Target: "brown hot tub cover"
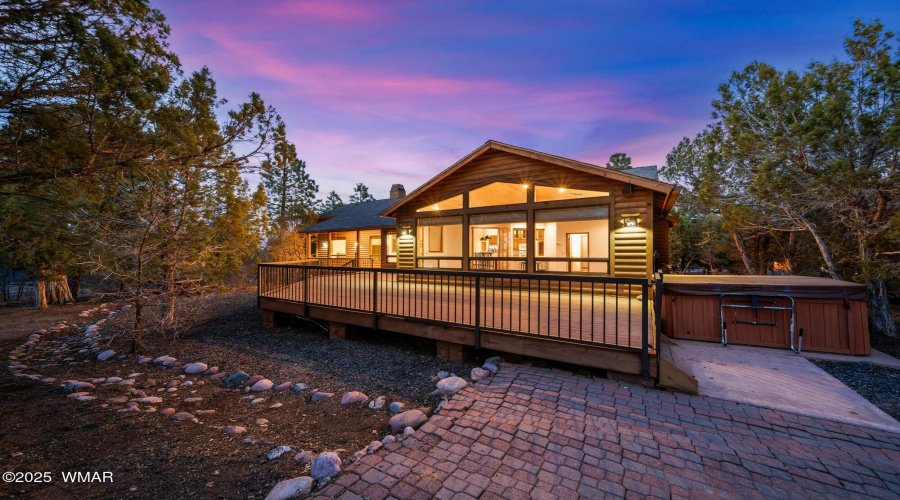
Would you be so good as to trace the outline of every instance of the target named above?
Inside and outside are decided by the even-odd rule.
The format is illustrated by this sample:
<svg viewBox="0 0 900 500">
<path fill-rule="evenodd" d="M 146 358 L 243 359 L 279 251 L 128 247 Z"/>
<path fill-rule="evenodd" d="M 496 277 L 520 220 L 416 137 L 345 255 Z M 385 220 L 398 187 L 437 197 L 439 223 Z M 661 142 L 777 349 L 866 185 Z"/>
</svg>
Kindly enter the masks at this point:
<svg viewBox="0 0 900 500">
<path fill-rule="evenodd" d="M 668 275 L 663 275 L 663 293 L 677 295 L 719 295 L 724 293 L 771 294 L 782 294 L 797 298 L 836 300 L 866 300 L 866 285 L 824 278 L 795 276 L 708 275 Z"/>
</svg>

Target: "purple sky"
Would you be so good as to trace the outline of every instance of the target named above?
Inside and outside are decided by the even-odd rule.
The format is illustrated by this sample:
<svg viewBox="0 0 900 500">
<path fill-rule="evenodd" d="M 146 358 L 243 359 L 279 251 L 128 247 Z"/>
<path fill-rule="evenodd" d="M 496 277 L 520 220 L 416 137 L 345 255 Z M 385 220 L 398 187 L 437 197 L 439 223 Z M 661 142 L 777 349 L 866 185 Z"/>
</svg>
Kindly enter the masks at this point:
<svg viewBox="0 0 900 500">
<path fill-rule="evenodd" d="M 707 123 L 718 84 L 755 59 L 786 68 L 802 69 L 808 61 L 842 57 L 842 39 L 850 33 L 852 20 L 880 17 L 889 29 L 900 30 L 900 3 L 883 1 L 757 2 L 653 2 L 606 1 L 602 2 L 422 2 L 386 0 L 357 2 L 338 0 L 248 2 L 228 0 L 204 1 L 163 0 L 154 3 L 167 17 L 172 28 L 171 44 L 188 72 L 208 65 L 223 96 L 236 105 L 254 90 L 279 111 L 301 156 L 323 195 L 333 188 L 346 200 L 355 182 L 365 182 L 376 197 L 385 198 L 392 183 L 401 182 L 409 191 L 489 139 L 603 165 L 612 153 L 627 152 L 635 165 L 664 164 L 666 155 L 683 136 L 693 136 Z"/>
</svg>

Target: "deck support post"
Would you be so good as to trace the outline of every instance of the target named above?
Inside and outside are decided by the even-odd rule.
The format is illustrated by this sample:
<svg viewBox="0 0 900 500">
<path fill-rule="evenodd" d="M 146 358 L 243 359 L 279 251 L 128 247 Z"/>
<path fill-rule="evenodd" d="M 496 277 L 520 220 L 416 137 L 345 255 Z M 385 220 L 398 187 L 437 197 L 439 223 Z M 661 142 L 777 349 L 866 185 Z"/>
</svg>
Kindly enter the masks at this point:
<svg viewBox="0 0 900 500">
<path fill-rule="evenodd" d="M 273 328 L 289 326 L 290 322 L 290 315 L 277 311 L 266 309 L 262 309 L 262 326 L 265 328 Z"/>
<path fill-rule="evenodd" d="M 642 380 L 649 380 L 649 350 L 650 346 L 649 337 L 648 311 L 649 293 L 649 280 L 642 284 L 642 299 L 641 303 L 642 311 L 641 315 L 642 327 Z"/>
<path fill-rule="evenodd" d="M 332 321 L 329 321 L 329 337 L 333 340 L 354 340 L 357 336 L 354 326 L 344 323 Z"/>
<path fill-rule="evenodd" d="M 481 339 L 481 333 L 480 329 L 481 321 L 481 297 L 480 276 L 475 275 L 475 318 L 474 322 L 475 344 L 475 349 L 480 349 Z"/>
<path fill-rule="evenodd" d="M 439 359 L 456 362 L 466 362 L 472 360 L 474 357 L 473 349 L 469 346 L 450 342 L 441 341 L 437 341 L 437 355 Z"/>
</svg>

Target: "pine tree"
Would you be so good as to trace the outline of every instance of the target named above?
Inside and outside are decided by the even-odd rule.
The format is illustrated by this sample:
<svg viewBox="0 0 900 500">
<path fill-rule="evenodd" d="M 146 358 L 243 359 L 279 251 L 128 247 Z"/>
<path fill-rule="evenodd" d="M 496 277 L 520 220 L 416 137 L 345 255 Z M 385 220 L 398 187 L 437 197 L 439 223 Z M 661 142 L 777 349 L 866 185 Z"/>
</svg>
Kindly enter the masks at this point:
<svg viewBox="0 0 900 500">
<path fill-rule="evenodd" d="M 374 201 L 375 197 L 369 194 L 368 188 L 365 184 L 361 183 L 357 183 L 352 194 L 349 199 L 349 203 L 357 203 L 370 201 Z"/>
<path fill-rule="evenodd" d="M 261 176 L 268 198 L 269 217 L 277 225 L 287 227 L 306 227 L 314 222 L 318 186 L 306 171 L 306 163 L 298 158 L 295 146 L 286 139 L 283 125 L 276 131 L 274 150 L 261 165 Z"/>
<path fill-rule="evenodd" d="M 616 153 L 611 156 L 609 161 L 606 165 L 606 168 L 613 170 L 619 171 L 628 169 L 632 168 L 631 162 L 631 158 L 624 153 Z"/>
<path fill-rule="evenodd" d="M 344 205 L 344 204 L 341 198 L 336 192 L 331 190 L 325 199 L 318 202 L 319 209 L 319 213 L 324 213 L 329 211 L 340 207 Z"/>
</svg>

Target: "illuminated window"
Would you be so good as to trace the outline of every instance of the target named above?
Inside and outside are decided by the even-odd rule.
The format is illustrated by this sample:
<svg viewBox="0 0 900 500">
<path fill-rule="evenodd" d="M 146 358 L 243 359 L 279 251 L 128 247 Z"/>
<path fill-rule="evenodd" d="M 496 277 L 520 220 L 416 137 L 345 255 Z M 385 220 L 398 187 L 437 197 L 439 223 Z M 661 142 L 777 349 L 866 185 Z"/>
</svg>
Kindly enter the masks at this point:
<svg viewBox="0 0 900 500">
<path fill-rule="evenodd" d="M 334 238 L 331 242 L 331 254 L 333 257 L 338 256 L 345 256 L 347 251 L 347 243 L 346 238 Z"/>
<path fill-rule="evenodd" d="M 610 196 L 609 192 L 587 190 L 575 189 L 571 189 L 563 187 L 557 187 L 535 186 L 535 202 L 559 201 L 566 200 Z"/>
<path fill-rule="evenodd" d="M 463 195 L 458 195 L 432 204 L 430 204 L 415 211 L 420 212 L 429 212 L 451 210 L 459 209 L 463 208 Z"/>
<path fill-rule="evenodd" d="M 470 191 L 469 196 L 469 206 L 473 208 L 481 207 L 506 205 L 527 203 L 527 185 L 495 182 Z"/>
</svg>

